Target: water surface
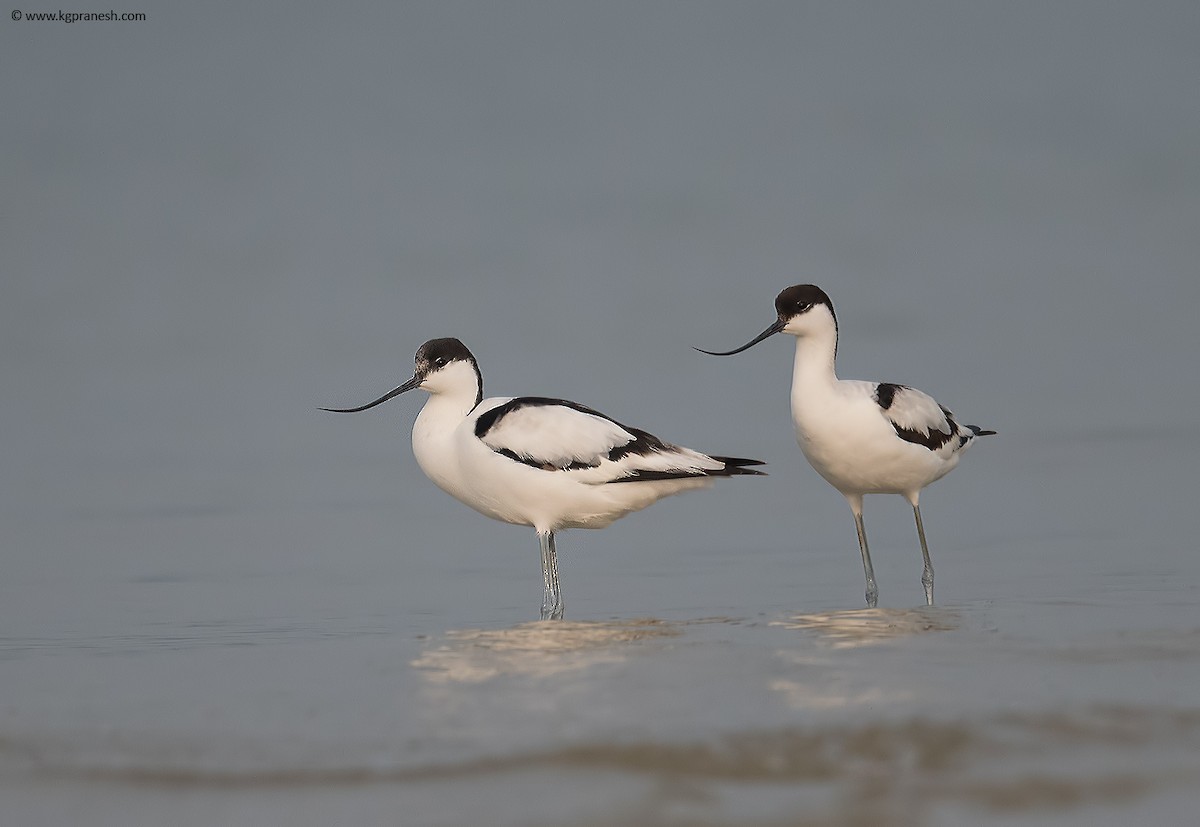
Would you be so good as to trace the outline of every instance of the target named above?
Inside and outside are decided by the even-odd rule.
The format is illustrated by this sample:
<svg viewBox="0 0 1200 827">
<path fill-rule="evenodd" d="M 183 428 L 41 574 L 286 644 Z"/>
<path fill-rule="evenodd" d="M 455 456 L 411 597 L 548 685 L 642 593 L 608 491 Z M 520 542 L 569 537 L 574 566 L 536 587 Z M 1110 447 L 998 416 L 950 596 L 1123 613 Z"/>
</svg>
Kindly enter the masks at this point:
<svg viewBox="0 0 1200 827">
<path fill-rule="evenodd" d="M 1195 520 L 1200 193 L 1195 3 L 1062 3 L 995 6 L 639 4 L 212 5 L 150 11 L 144 24 L 3 24 L 0 159 L 0 822 L 26 825 L 391 824 L 1072 824 L 1191 823 L 1200 801 L 1200 561 Z M 414 349 L 436 335 L 461 337 L 478 355 L 490 394 L 568 397 L 695 449 L 766 459 L 771 474 L 673 498 L 600 532 L 565 532 L 558 542 L 567 621 L 536 623 L 541 586 L 533 531 L 490 523 L 423 479 L 406 444 L 418 394 L 352 418 L 316 410 L 374 397 L 410 377 Z M 867 499 L 881 609 L 862 610 L 863 579 L 849 509 L 802 461 L 787 414 L 790 344 L 779 339 L 724 361 L 692 351 L 737 345 L 771 320 L 774 294 L 799 281 L 820 283 L 838 306 L 841 375 L 913 384 L 970 422 L 998 430 L 921 499 L 937 578 L 937 607 L 921 607 L 921 559 L 909 508 L 899 497 Z"/>
</svg>

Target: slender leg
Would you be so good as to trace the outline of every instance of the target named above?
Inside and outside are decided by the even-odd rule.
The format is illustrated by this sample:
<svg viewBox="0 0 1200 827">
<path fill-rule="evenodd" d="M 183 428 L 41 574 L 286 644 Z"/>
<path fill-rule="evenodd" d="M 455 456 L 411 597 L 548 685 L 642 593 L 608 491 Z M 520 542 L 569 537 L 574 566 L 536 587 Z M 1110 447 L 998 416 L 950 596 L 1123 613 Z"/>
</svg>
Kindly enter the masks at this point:
<svg viewBox="0 0 1200 827">
<path fill-rule="evenodd" d="M 539 532 L 538 534 L 541 551 L 544 583 L 544 593 L 540 617 L 544 620 L 561 620 L 563 616 L 563 603 L 559 586 L 557 567 L 554 533 L 550 531 L 545 533 Z"/>
<path fill-rule="evenodd" d="M 921 581 L 924 587 L 927 605 L 933 605 L 934 572 L 928 549 L 920 510 L 918 505 L 914 504 L 913 509 L 924 561 L 924 569 Z"/>
<path fill-rule="evenodd" d="M 869 550 L 863 518 L 862 495 L 846 496 L 853 511 L 863 563 L 866 582 L 866 591 L 865 595 L 868 608 L 876 608 L 878 599 L 878 590 L 875 580 Z"/>
</svg>

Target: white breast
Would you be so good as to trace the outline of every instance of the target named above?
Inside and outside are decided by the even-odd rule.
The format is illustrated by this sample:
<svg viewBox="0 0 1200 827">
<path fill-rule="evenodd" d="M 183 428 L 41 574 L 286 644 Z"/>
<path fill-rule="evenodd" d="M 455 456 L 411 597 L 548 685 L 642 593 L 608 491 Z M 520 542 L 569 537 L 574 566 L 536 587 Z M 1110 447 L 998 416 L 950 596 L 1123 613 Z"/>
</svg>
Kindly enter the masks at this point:
<svg viewBox="0 0 1200 827">
<path fill-rule="evenodd" d="M 810 387 L 792 395 L 792 408 L 798 443 L 809 462 L 830 484 L 844 493 L 904 493 L 917 490 L 950 470 L 957 461 L 957 456 L 948 462 L 926 448 L 899 439 L 891 422 L 882 413 L 874 398 L 875 383 L 841 379 L 826 387 Z"/>
</svg>

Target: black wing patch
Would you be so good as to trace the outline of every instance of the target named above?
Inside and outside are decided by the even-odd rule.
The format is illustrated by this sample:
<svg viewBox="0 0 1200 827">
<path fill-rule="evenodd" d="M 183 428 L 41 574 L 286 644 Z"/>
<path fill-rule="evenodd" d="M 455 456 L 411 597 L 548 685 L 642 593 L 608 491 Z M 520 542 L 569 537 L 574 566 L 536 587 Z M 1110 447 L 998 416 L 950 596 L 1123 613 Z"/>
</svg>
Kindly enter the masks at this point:
<svg viewBox="0 0 1200 827">
<path fill-rule="evenodd" d="M 923 446 L 932 451 L 937 451 L 952 439 L 960 430 L 950 411 L 943 406 L 939 406 L 945 416 L 950 429 L 949 433 L 932 428 L 925 432 L 902 427 L 894 422 L 893 427 L 898 436 L 905 441 Z M 960 437 L 960 447 L 969 440 L 965 437 Z"/>
<path fill-rule="evenodd" d="M 922 446 L 932 451 L 936 451 L 948 443 L 960 431 L 951 411 L 940 404 L 936 405 L 942 414 L 943 422 L 937 422 L 931 409 L 918 415 L 917 423 L 922 415 L 928 425 L 926 430 L 907 426 L 915 424 L 911 404 L 897 407 L 898 414 L 887 414 L 903 393 L 905 399 L 914 402 L 920 401 L 932 405 L 937 403 L 927 396 L 904 385 L 884 382 L 877 385 L 874 392 L 874 399 L 893 427 L 898 437 L 908 442 Z M 943 424 L 948 428 L 948 432 L 941 429 Z M 905 421 L 906 425 L 901 425 L 897 420 Z"/>
<path fill-rule="evenodd" d="M 589 407 L 567 400 L 542 397 L 517 397 L 479 415 L 474 426 L 474 435 L 496 452 L 514 461 L 546 471 L 562 471 L 594 469 L 605 463 L 625 463 L 623 468 L 614 470 L 622 475 L 594 482 L 634 482 L 710 476 L 759 475 L 764 473 L 744 467 L 764 464 L 758 460 L 724 457 L 709 457 L 674 446 L 645 431 L 625 425 Z M 524 408 L 563 408 L 591 418 L 591 437 L 583 439 L 592 447 L 578 446 L 574 451 L 559 444 L 554 447 L 543 446 L 536 433 L 527 432 L 518 440 L 510 441 L 511 434 L 503 433 L 505 418 Z M 681 462 L 678 468 L 664 468 L 653 460 L 656 455 L 677 456 Z M 633 468 L 641 456 L 658 468 Z M 702 458 L 700 465 L 692 464 Z"/>
<path fill-rule="evenodd" d="M 621 427 L 633 434 L 634 439 L 622 445 L 613 447 L 607 454 L 607 459 L 614 462 L 630 455 L 642 456 L 657 452 L 669 451 L 672 447 L 648 432 L 622 425 Z"/>
<path fill-rule="evenodd" d="M 724 463 L 725 468 L 714 470 L 692 471 L 654 470 L 644 469 L 635 471 L 632 475 L 611 480 L 610 484 L 630 482 L 694 478 L 699 477 L 727 477 L 741 475 L 767 475 L 766 472 L 756 470 L 744 466 L 765 465 L 765 462 L 751 459 L 715 456 L 711 459 Z"/>
<path fill-rule="evenodd" d="M 607 420 L 623 428 L 624 426 L 601 413 L 586 406 L 568 400 L 540 397 L 516 397 L 480 415 L 476 421 L 474 430 L 476 437 L 481 439 L 506 415 L 526 407 L 549 406 L 559 406 L 568 408 Z"/>
<path fill-rule="evenodd" d="M 661 441 L 649 434 L 626 426 L 587 406 L 568 400 L 553 398 L 528 396 L 514 398 L 480 415 L 475 422 L 474 430 L 476 437 L 482 440 L 508 415 L 525 408 L 536 407 L 561 407 L 604 420 L 633 435 L 633 439 L 609 450 L 607 455 L 609 460 L 631 453 L 639 453 L 641 449 L 638 444 L 664 446 Z M 599 467 L 599 456 L 595 461 L 575 460 L 564 463 L 552 463 L 505 448 L 492 447 L 494 451 L 510 459 L 537 468 L 548 471 L 589 469 Z"/>
<path fill-rule="evenodd" d="M 581 461 L 574 461 L 561 465 L 557 465 L 540 461 L 535 458 L 521 455 L 511 450 L 503 448 L 493 448 L 494 451 L 508 458 L 526 465 L 543 470 L 551 471 L 568 470 L 578 470 L 598 467 L 600 463 L 589 463 Z"/>
<path fill-rule="evenodd" d="M 996 433 L 972 425 L 960 426 L 951 411 L 927 395 L 908 386 L 892 383 L 879 383 L 874 390 L 874 399 L 894 429 L 898 437 L 913 444 L 920 445 L 931 451 L 938 451 L 953 440 L 958 440 L 953 450 L 960 449 L 976 436 Z"/>
<path fill-rule="evenodd" d="M 632 439 L 607 451 L 607 459 L 615 462 L 628 455 L 643 455 L 670 450 L 674 448 L 648 432 L 625 425 L 592 408 L 569 400 L 541 397 L 518 397 L 486 412 L 477 419 L 475 425 L 475 437 L 482 439 L 507 415 L 523 408 L 542 406 L 564 407 L 608 421 L 632 435 Z M 540 463 L 522 458 L 510 451 L 501 448 L 498 452 L 540 468 Z M 597 467 L 598 464 L 575 463 L 572 467 L 579 468 Z"/>
<path fill-rule="evenodd" d="M 875 394 L 875 400 L 882 410 L 888 410 L 892 405 L 897 392 L 907 388 L 907 386 L 891 383 L 881 383 L 876 387 Z"/>
</svg>

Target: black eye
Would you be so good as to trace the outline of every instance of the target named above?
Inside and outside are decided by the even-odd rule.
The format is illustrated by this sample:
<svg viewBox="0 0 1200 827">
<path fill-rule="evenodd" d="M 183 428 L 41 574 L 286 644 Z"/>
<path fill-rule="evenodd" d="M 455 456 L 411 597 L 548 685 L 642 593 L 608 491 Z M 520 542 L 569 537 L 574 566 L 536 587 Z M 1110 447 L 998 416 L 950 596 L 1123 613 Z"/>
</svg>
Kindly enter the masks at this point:
<svg viewBox="0 0 1200 827">
<path fill-rule="evenodd" d="M 438 368 L 445 366 L 447 363 L 447 359 L 443 356 L 438 356 L 434 361 L 435 366 L 440 367 Z"/>
</svg>

